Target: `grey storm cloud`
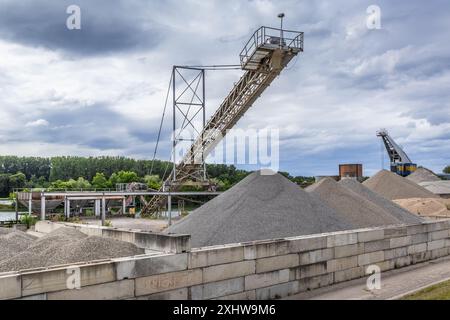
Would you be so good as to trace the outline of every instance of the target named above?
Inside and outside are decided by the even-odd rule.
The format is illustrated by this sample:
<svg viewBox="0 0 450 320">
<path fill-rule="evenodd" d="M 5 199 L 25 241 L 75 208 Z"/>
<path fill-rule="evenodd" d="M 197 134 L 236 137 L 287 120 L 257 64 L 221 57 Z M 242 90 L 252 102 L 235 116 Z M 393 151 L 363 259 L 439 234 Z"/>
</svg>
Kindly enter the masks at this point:
<svg viewBox="0 0 450 320">
<path fill-rule="evenodd" d="M 149 48 L 155 48 L 163 35 L 163 30 L 148 17 L 144 17 L 142 9 L 146 7 L 146 2 L 116 1 L 99 0 L 95 1 L 83 0 L 61 0 L 57 1 L 43 0 L 7 1 L 2 1 L 0 13 L 0 36 L 5 39 L 33 46 L 45 47 L 51 50 L 62 50 L 72 53 L 82 55 L 99 54 Z M 69 30 L 66 26 L 66 21 L 69 16 L 65 11 L 72 4 L 78 5 L 81 10 L 81 30 Z"/>
<path fill-rule="evenodd" d="M 239 63 L 238 54 L 254 30 L 261 25 L 278 26 L 277 13 L 286 12 L 286 28 L 305 31 L 305 50 L 274 82 L 238 123 L 237 128 L 280 128 L 281 168 L 295 174 L 335 174 L 339 162 L 359 162 L 365 165 L 367 174 L 373 173 L 381 167 L 380 143 L 375 134 L 376 129 L 386 127 L 415 161 L 439 171 L 450 162 L 450 58 L 450 12 L 446 0 L 419 1 L 375 1 L 381 8 L 382 30 L 368 30 L 366 26 L 367 7 L 375 3 L 368 0 L 327 1 L 303 0 L 158 1 L 138 0 L 127 1 L 49 0 L 0 0 L 0 56 L 9 53 L 12 61 L 0 59 L 0 141 L 7 152 L 43 143 L 53 145 L 62 153 L 82 151 L 89 155 L 114 150 L 114 154 L 148 158 L 152 157 L 172 65 Z M 239 77 L 240 71 L 227 71 L 227 73 L 207 73 L 207 113 L 211 115 Z M 81 6 L 82 30 L 69 31 L 65 25 L 67 17 L 66 8 L 73 4 Z M 158 157 L 166 160 L 170 152 L 171 113 L 167 113 Z M 45 155 L 45 149 L 35 149 L 34 154 Z"/>
</svg>

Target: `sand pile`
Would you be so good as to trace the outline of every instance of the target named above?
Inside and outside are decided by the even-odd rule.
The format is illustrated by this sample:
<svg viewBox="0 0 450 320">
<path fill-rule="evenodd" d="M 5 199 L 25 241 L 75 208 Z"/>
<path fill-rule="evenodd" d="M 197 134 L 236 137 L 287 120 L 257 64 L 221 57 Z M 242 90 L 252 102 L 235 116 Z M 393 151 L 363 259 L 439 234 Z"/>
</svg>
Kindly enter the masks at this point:
<svg viewBox="0 0 450 320">
<path fill-rule="evenodd" d="M 382 170 L 375 175 L 369 179 L 363 182 L 363 185 L 386 198 L 392 200 L 396 199 L 419 198 L 434 198 L 438 197 L 426 189 L 409 180 L 394 173 L 386 170 Z"/>
<path fill-rule="evenodd" d="M 409 199 L 400 199 L 393 201 L 407 210 L 415 214 L 425 217 L 450 217 L 450 199 L 432 198 L 413 198 Z"/>
<path fill-rule="evenodd" d="M 35 242 L 36 237 L 27 234 L 21 231 L 10 229 L 4 228 L 0 228 L 0 262 L 4 261 L 21 252 L 25 250 Z"/>
<path fill-rule="evenodd" d="M 430 170 L 422 167 L 419 167 L 415 172 L 405 178 L 407 179 L 418 184 L 422 182 L 438 181 L 442 180 Z"/>
<path fill-rule="evenodd" d="M 276 238 L 351 229 L 352 225 L 337 212 L 323 203 L 319 198 L 304 191 L 280 174 L 262 175 L 259 171 L 251 174 L 230 189 L 199 208 L 166 230 L 165 232 L 191 234 L 192 247 L 198 247 Z"/>
<path fill-rule="evenodd" d="M 0 263 L 0 272 L 13 271 L 44 267 L 97 260 L 131 256 L 143 254 L 144 250 L 137 247 L 133 244 L 117 240 L 93 236 L 88 236 L 72 228 L 60 228 L 48 234 L 37 240 L 25 250 L 8 259 L 4 260 Z"/>
<path fill-rule="evenodd" d="M 326 178 L 307 188 L 306 191 L 319 196 L 326 204 L 339 212 L 347 218 L 355 228 L 360 228 L 404 223 L 399 220 L 366 198 L 341 185 L 331 178 Z"/>
<path fill-rule="evenodd" d="M 344 179 L 339 182 L 340 186 L 341 185 L 356 193 L 360 196 L 365 198 L 370 201 L 402 222 L 408 224 L 413 224 L 422 222 L 422 219 L 412 214 L 408 211 L 390 200 L 385 198 L 378 194 L 372 191 L 359 182 L 353 179 Z"/>
</svg>

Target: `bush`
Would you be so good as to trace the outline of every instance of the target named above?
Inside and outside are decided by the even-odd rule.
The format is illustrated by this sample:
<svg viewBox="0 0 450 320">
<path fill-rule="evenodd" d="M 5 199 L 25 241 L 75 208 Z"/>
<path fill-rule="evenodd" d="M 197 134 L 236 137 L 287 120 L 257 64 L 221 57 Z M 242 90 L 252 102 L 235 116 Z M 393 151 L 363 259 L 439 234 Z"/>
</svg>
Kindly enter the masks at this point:
<svg viewBox="0 0 450 320">
<path fill-rule="evenodd" d="M 27 229 L 30 229 L 30 227 L 35 225 L 37 221 L 37 218 L 31 215 L 27 215 L 29 214 L 22 216 L 20 219 L 21 224 L 25 224 L 27 227 Z"/>
</svg>

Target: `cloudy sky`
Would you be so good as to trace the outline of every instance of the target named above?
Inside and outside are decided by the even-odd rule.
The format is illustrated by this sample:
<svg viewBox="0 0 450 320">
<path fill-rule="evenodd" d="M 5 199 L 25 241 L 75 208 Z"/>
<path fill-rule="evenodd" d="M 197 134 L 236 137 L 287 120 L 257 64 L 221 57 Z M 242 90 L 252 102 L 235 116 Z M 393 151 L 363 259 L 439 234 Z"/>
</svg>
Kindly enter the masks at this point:
<svg viewBox="0 0 450 320">
<path fill-rule="evenodd" d="M 125 1 L 91 0 L 0 0 L 0 154 L 48 156 L 59 155 L 121 155 L 145 159 L 152 158 L 172 65 L 239 64 L 239 52 L 254 30 L 263 25 L 278 26 L 277 13 L 286 12 L 285 27 L 305 32 L 305 50 L 281 75 L 236 125 L 240 128 L 280 128 L 280 168 L 296 175 L 336 174 L 340 163 L 364 163 L 366 174 L 373 174 L 382 166 L 380 143 L 374 132 L 385 127 L 415 162 L 439 172 L 450 162 L 450 8 L 447 1 L 364 1 L 358 0 L 336 1 L 270 1 L 266 0 L 236 1 L 175 0 L 169 1 L 130 0 Z M 235 71 L 207 72 L 207 114 L 211 115 L 243 72 Z M 67 7 L 73 3 L 81 8 L 81 30 L 67 30 Z M 381 29 L 367 29 L 367 6 L 373 4 L 381 7 Z M 158 158 L 167 159 L 170 151 L 170 121 L 165 121 Z"/>
</svg>

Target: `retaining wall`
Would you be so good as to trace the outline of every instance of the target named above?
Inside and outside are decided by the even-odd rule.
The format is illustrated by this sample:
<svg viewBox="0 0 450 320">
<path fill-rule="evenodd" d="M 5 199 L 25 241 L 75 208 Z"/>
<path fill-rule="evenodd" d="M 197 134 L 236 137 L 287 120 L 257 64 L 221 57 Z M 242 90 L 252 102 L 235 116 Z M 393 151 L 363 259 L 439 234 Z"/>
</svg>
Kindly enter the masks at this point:
<svg viewBox="0 0 450 320">
<path fill-rule="evenodd" d="M 363 229 L 273 240 L 195 249 L 185 253 L 144 256 L 111 260 L 80 265 L 81 290 L 67 290 L 67 267 L 0 275 L 0 298 L 51 299 L 273 299 L 365 276 L 367 266 L 376 264 L 384 271 L 446 256 L 450 254 L 450 220 L 443 221 L 430 221 L 417 225 Z"/>
</svg>

